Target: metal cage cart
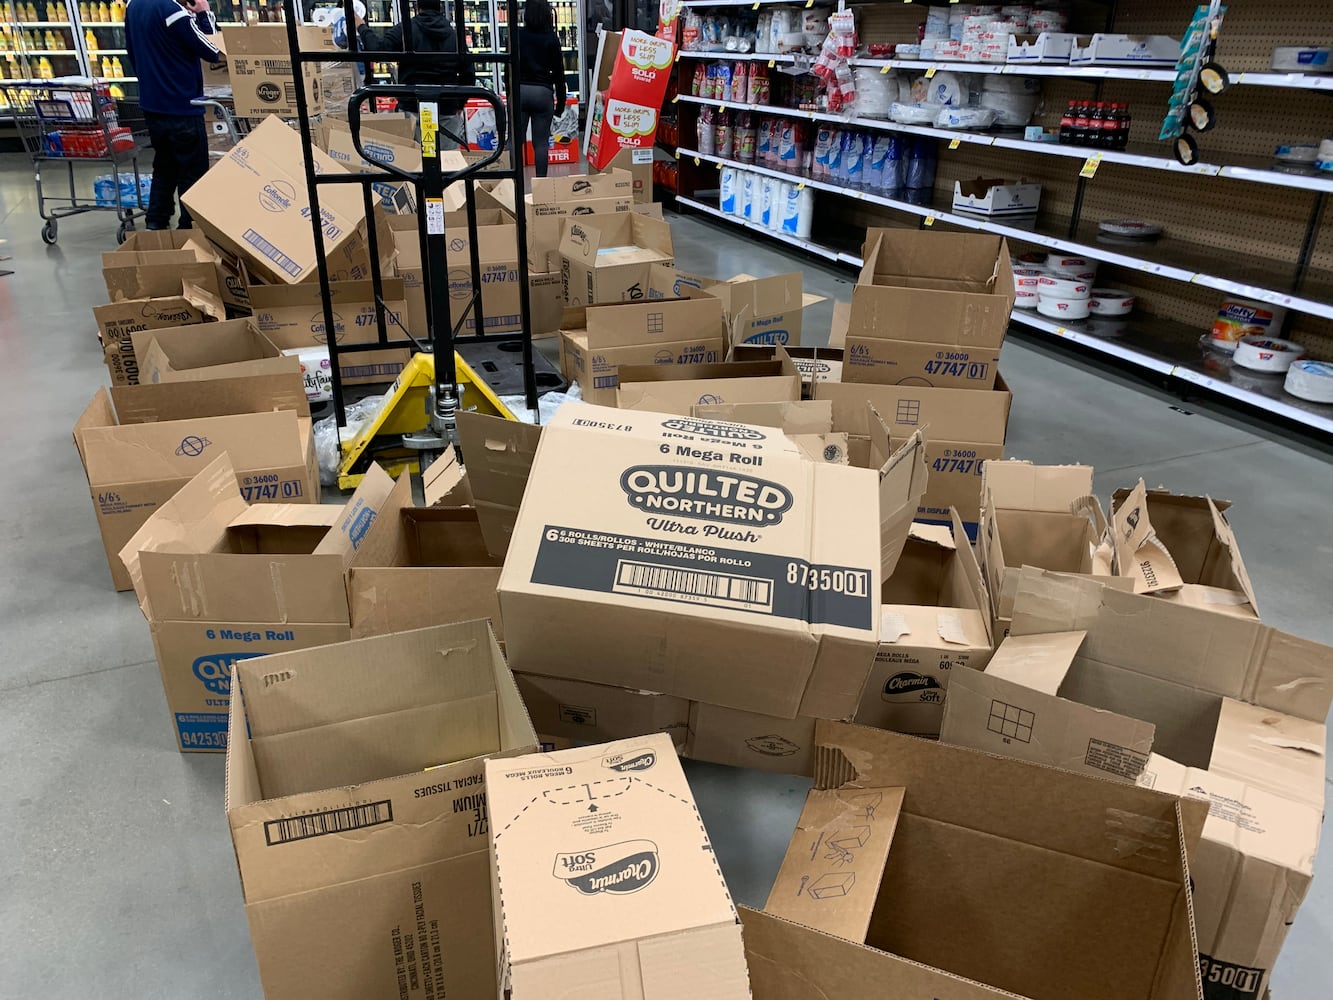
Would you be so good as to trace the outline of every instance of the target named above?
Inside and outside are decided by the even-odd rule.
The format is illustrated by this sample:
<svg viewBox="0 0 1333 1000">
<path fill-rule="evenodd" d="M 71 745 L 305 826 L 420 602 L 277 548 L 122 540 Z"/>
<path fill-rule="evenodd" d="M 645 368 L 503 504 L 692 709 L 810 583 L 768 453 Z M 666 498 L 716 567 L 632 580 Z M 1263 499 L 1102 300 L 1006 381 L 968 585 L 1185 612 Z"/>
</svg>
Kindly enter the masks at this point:
<svg viewBox="0 0 1333 1000">
<path fill-rule="evenodd" d="M 192 105 L 204 108 L 208 133 L 209 156 L 212 161 L 225 157 L 227 152 L 249 133 L 254 123 L 251 119 L 236 116 L 234 100 L 230 95 L 206 92 L 205 96 L 191 101 Z"/>
<path fill-rule="evenodd" d="M 380 417 L 379 431 L 397 448 L 381 449 L 380 458 L 399 468 L 426 468 L 435 456 L 457 447 L 456 415 L 460 410 L 477 409 L 513 419 L 455 349 L 483 343 L 501 346 L 521 355 L 526 406 L 536 409 L 538 393 L 531 334 L 522 143 L 500 97 L 483 87 L 454 85 L 408 86 L 394 84 L 362 86 L 347 99 L 347 118 L 354 148 L 372 168 L 355 173 L 317 173 L 314 165 L 310 111 L 304 86 L 295 88 L 325 329 L 336 331 L 319 196 L 330 185 L 359 185 L 367 219 L 374 219 L 375 185 L 407 183 L 416 197 L 426 311 L 426 330 L 409 333 L 385 305 L 375 225 L 368 226 L 370 269 L 376 303 L 377 338 L 368 343 L 340 344 L 336 335 L 327 337 L 334 408 L 339 429 L 347 424 L 340 359 L 359 351 L 407 348 L 417 352 L 394 386 L 401 405 Z M 516 274 L 519 296 L 518 333 L 486 333 L 478 243 L 476 185 L 488 180 L 512 182 L 515 194 Z M 435 64 L 446 58 L 469 61 L 481 71 L 494 67 L 504 75 L 509 93 L 517 93 L 517 35 L 506 49 L 451 56 L 412 50 L 411 13 L 403 9 L 405 51 L 363 51 L 355 33 L 350 33 L 348 51 L 301 51 L 295 0 L 284 0 L 291 63 L 299 79 L 303 66 L 354 60 L 395 65 L 400 69 Z M 376 108 L 386 98 L 410 101 L 418 107 L 422 152 L 421 172 L 409 172 L 379 159 L 372 144 L 361 139 L 363 108 Z M 445 103 L 464 104 L 469 98 L 485 101 L 493 111 L 501 141 L 475 161 L 453 170 L 441 157 L 440 107 Z M 471 284 L 459 304 L 452 303 L 447 250 L 451 237 L 466 231 L 470 248 Z M 368 427 L 354 442 L 343 442 L 339 483 L 352 484 L 372 456 Z M 445 219 L 444 192 L 455 183 L 463 188 L 467 222 L 461 228 Z M 518 0 L 505 0 L 510 24 L 518 21 Z M 451 2 L 455 23 L 464 22 L 464 0 Z M 343 0 L 346 19 L 353 22 L 352 0 Z M 416 388 L 409 402 L 407 389 Z"/>
<path fill-rule="evenodd" d="M 44 223 L 41 233 L 43 241 L 49 245 L 57 242 L 59 220 L 90 211 L 114 211 L 119 222 L 117 241 L 122 244 L 141 214 L 142 184 L 138 166 L 138 138 L 128 126 L 121 126 L 108 84 L 70 83 L 55 81 L 22 81 L 7 84 L 3 91 L 25 149 L 33 161 L 39 214 Z M 100 163 L 109 164 L 112 192 L 103 198 L 79 196 L 74 169 L 77 163 Z M 43 167 L 54 163 L 63 164 L 67 169 L 68 194 L 50 195 L 44 188 Z M 132 199 L 122 186 L 122 177 L 133 177 Z"/>
</svg>

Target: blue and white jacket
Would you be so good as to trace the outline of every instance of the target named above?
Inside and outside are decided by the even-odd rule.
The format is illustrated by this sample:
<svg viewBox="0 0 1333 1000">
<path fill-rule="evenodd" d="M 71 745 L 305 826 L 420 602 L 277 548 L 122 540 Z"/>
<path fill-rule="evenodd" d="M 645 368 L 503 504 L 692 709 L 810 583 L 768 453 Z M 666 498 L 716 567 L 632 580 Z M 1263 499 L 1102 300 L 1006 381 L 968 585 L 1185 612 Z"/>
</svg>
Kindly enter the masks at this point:
<svg viewBox="0 0 1333 1000">
<path fill-rule="evenodd" d="M 192 105 L 191 101 L 203 95 L 203 81 L 200 60 L 216 62 L 225 57 L 209 36 L 216 33 L 216 22 L 211 12 L 193 14 L 174 0 L 130 0 L 125 15 L 128 56 L 139 81 L 140 105 L 145 112 L 175 116 L 197 116 L 203 114 L 203 109 Z"/>
</svg>

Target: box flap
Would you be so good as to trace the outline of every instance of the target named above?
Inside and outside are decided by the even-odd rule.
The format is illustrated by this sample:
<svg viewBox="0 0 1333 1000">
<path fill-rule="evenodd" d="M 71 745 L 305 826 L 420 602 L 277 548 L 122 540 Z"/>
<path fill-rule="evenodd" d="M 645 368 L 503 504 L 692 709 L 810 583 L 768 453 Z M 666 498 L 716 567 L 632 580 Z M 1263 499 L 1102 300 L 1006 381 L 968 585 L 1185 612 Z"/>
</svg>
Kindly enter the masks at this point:
<svg viewBox="0 0 1333 1000">
<path fill-rule="evenodd" d="M 973 546 L 968 540 L 968 536 L 958 511 L 951 507 L 950 512 L 952 522 L 954 539 L 963 541 L 957 548 L 958 560 L 963 572 L 965 584 L 970 593 L 972 602 L 971 607 L 980 612 L 980 616 L 987 636 L 988 644 L 994 645 L 995 638 L 992 626 L 991 607 L 991 598 Z"/>
<path fill-rule="evenodd" d="M 851 941 L 864 942 L 877 899 L 885 863 L 892 845 L 905 790 L 900 788 L 811 789 L 765 905 L 766 911 Z"/>
<path fill-rule="evenodd" d="M 1024 636 L 1010 636 L 1000 643 L 985 672 L 1046 694 L 1057 695 L 1062 684 L 1086 636 L 1086 631 Z"/>
<path fill-rule="evenodd" d="M 469 412 L 460 412 L 457 419 L 460 443 L 464 457 L 468 484 L 475 502 L 488 549 L 495 557 L 503 557 L 507 550 L 516 515 L 523 501 L 532 465 L 543 432 L 540 426 Z"/>
<path fill-rule="evenodd" d="M 625 303 L 587 306 L 584 314 L 587 345 L 591 350 L 647 343 L 664 343 L 703 338 L 722 339 L 724 332 L 721 303 L 714 299 L 673 299 L 639 303 Z"/>
<path fill-rule="evenodd" d="M 374 544 L 375 539 L 397 532 L 400 519 L 399 512 L 404 506 L 411 506 L 410 479 L 406 476 L 403 483 L 397 484 L 380 465 L 372 462 L 367 469 L 360 484 L 348 501 L 335 525 L 314 550 L 314 555 L 338 555 L 349 566 L 367 543 Z M 380 553 L 380 558 L 366 561 L 367 565 L 391 564 L 388 554 Z M 391 495 L 396 500 L 393 509 L 389 505 Z M 383 523 L 376 527 L 382 517 Z"/>
<path fill-rule="evenodd" d="M 290 410 L 303 417 L 310 417 L 310 407 L 300 372 L 238 377 L 211 380 L 112 387 L 111 395 L 120 426 L 244 414 L 255 414 L 278 410 Z"/>
<path fill-rule="evenodd" d="M 426 507 L 440 507 L 449 508 L 474 506 L 474 498 L 465 472 L 454 451 L 450 450 L 440 456 L 422 472 L 423 498 Z"/>
<path fill-rule="evenodd" d="M 871 440 L 872 465 L 879 471 L 881 573 L 884 580 L 892 575 L 902 551 L 921 496 L 925 493 L 928 475 L 926 463 L 926 439 L 923 431 L 914 432 L 896 451 L 890 452 L 888 428 L 872 409 L 872 423 L 877 429 Z"/>
<path fill-rule="evenodd" d="M 1185 582 L 1170 552 L 1154 530 L 1150 517 L 1150 510 L 1144 482 L 1141 478 L 1121 504 L 1113 510 L 1112 521 L 1114 529 L 1115 567 L 1117 575 L 1133 578 L 1135 593 L 1155 593 L 1176 589 Z"/>
<path fill-rule="evenodd" d="M 987 461 L 982 464 L 982 495 L 991 494 L 996 508 L 1066 513 L 1070 511 L 1072 504 L 1093 493 L 1093 467 L 1080 465 L 1048 466 L 1037 465 L 1025 460 L 1010 459 L 999 461 Z"/>
<path fill-rule="evenodd" d="M 781 401 L 703 405 L 693 407 L 693 416 L 720 420 L 753 426 L 762 426 L 778 428 L 788 435 L 823 435 L 832 433 L 832 406 L 827 401 Z"/>
</svg>

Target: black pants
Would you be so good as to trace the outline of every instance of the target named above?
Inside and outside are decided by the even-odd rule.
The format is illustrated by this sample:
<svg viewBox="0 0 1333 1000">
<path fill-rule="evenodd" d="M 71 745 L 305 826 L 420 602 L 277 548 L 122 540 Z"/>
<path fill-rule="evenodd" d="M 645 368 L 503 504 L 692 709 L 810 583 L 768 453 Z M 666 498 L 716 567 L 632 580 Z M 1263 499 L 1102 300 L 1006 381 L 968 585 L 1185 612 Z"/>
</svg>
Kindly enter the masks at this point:
<svg viewBox="0 0 1333 1000">
<path fill-rule="evenodd" d="M 530 123 L 535 163 L 535 173 L 538 178 L 547 176 L 549 165 L 549 144 L 552 123 L 555 113 L 553 88 L 527 83 L 521 85 L 519 105 L 519 141 L 521 142 Z"/>
<path fill-rule="evenodd" d="M 145 116 L 154 153 L 153 178 L 146 221 L 148 230 L 169 229 L 177 194 L 183 194 L 204 175 L 209 165 L 207 129 L 202 115 L 163 115 L 145 112 Z M 180 229 L 192 228 L 191 217 L 182 203 L 180 210 Z"/>
</svg>

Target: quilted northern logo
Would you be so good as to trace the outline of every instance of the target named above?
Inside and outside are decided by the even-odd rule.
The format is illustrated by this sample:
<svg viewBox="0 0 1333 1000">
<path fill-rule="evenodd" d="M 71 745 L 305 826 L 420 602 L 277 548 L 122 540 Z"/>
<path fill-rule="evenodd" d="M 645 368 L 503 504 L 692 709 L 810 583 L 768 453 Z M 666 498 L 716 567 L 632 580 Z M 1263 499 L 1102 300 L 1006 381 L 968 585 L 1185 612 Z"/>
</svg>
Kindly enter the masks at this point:
<svg viewBox="0 0 1333 1000">
<path fill-rule="evenodd" d="M 561 853 L 556 855 L 553 874 L 584 895 L 610 894 L 623 895 L 639 891 L 655 881 L 660 868 L 657 844 L 647 840 L 632 840 L 578 853 Z"/>
<path fill-rule="evenodd" d="M 757 441 L 766 439 L 766 435 L 751 427 L 719 421 L 709 421 L 686 418 L 664 420 L 662 424 L 664 429 L 719 439 L 742 441 Z"/>
<path fill-rule="evenodd" d="M 192 672 L 210 693 L 229 696 L 234 663 L 264 654 L 247 652 L 215 653 L 196 658 L 192 666 Z"/>
<path fill-rule="evenodd" d="M 793 504 L 793 494 L 780 484 L 738 473 L 656 465 L 631 467 L 623 473 L 620 483 L 631 505 L 647 513 L 662 513 L 705 520 L 748 525 L 777 525 Z"/>
</svg>

